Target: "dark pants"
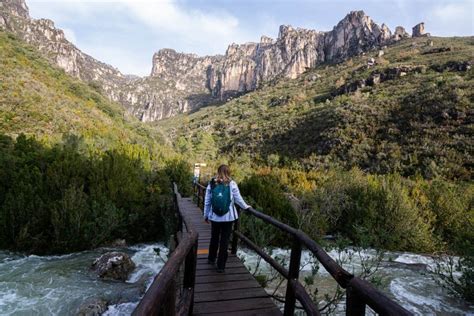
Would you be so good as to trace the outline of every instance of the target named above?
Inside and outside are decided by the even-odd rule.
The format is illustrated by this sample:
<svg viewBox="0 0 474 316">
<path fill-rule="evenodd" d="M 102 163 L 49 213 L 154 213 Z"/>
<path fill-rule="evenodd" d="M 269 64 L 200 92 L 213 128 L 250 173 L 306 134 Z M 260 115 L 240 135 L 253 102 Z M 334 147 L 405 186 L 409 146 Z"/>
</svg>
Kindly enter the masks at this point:
<svg viewBox="0 0 474 316">
<path fill-rule="evenodd" d="M 228 255 L 228 247 L 230 236 L 232 232 L 232 226 L 233 222 L 219 222 L 211 221 L 211 238 L 210 242 L 208 260 L 214 262 L 215 262 L 217 256 L 217 269 L 225 269 L 225 267 Z"/>
</svg>

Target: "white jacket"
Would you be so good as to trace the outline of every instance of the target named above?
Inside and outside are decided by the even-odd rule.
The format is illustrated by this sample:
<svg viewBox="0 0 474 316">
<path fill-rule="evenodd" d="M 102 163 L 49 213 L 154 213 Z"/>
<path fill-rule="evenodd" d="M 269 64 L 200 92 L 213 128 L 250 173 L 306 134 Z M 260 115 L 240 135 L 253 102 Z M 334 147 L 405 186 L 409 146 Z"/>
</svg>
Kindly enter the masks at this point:
<svg viewBox="0 0 474 316">
<path fill-rule="evenodd" d="M 221 222 L 227 222 L 234 221 L 238 219 L 238 213 L 235 207 L 235 203 L 243 209 L 248 209 L 249 205 L 245 203 L 240 193 L 238 186 L 236 182 L 232 180 L 229 184 L 231 193 L 231 203 L 229 207 L 229 212 L 228 212 L 222 216 L 219 216 L 212 211 L 211 196 L 212 195 L 210 183 L 208 185 L 206 191 L 204 205 L 204 218 L 208 218 L 210 221 Z"/>
</svg>

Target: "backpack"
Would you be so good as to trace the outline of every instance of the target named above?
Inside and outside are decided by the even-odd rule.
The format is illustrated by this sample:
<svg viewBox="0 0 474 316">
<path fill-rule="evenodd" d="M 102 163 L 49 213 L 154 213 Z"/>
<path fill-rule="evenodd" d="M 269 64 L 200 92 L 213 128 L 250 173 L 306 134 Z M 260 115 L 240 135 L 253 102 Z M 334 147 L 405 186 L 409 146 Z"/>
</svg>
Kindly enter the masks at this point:
<svg viewBox="0 0 474 316">
<path fill-rule="evenodd" d="M 222 216 L 229 212 L 231 202 L 231 198 L 230 185 L 216 182 L 215 179 L 212 179 L 210 185 L 211 183 L 211 200 L 212 210 L 217 216 Z"/>
</svg>

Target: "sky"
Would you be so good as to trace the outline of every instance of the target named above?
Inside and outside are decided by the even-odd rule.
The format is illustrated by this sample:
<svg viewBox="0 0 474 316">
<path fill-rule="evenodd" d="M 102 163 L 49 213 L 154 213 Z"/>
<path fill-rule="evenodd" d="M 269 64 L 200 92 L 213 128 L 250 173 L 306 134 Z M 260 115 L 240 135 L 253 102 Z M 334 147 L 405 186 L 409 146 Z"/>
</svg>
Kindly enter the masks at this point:
<svg viewBox="0 0 474 316">
<path fill-rule="evenodd" d="M 331 30 L 346 14 L 353 10 L 364 10 L 375 22 L 387 24 L 393 32 L 397 25 L 403 26 L 410 33 L 413 26 L 421 21 L 425 22 L 426 31 L 436 36 L 461 36 L 474 35 L 474 0 L 311 0 L 163 0 L 26 0 L 32 18 L 48 18 L 54 21 L 56 26 L 64 30 L 67 38 L 84 52 L 119 69 L 123 73 L 144 76 L 150 73 L 153 54 L 162 48 L 172 48 L 179 52 L 192 53 L 202 56 L 207 55 L 224 54 L 229 44 L 258 41 L 263 34 L 276 39 L 280 24 L 326 31 Z"/>
</svg>

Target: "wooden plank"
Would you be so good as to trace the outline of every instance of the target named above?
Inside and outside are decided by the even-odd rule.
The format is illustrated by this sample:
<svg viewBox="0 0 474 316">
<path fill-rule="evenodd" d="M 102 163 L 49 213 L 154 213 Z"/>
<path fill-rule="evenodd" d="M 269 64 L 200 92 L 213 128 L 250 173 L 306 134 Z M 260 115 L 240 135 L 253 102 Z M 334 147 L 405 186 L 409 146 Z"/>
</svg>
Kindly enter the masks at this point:
<svg viewBox="0 0 474 316">
<path fill-rule="evenodd" d="M 241 261 L 238 257 L 231 255 L 229 255 L 227 261 L 228 262 L 241 262 Z M 207 262 L 207 255 L 198 255 L 197 257 L 198 265 L 201 261 L 203 262 Z"/>
<path fill-rule="evenodd" d="M 249 274 L 248 270 L 242 267 L 234 267 L 226 266 L 225 273 L 226 275 L 231 274 Z M 196 270 L 196 276 L 199 277 L 207 275 L 215 275 L 220 274 L 216 271 L 216 267 L 212 267 L 212 269 L 200 269 Z"/>
<path fill-rule="evenodd" d="M 214 270 L 215 272 L 216 268 L 215 265 L 209 264 L 208 265 L 207 261 L 197 265 L 197 271 L 206 270 Z M 241 263 L 235 262 L 227 262 L 226 267 L 226 273 L 227 273 L 229 269 L 241 268 L 245 268 L 246 269 Z M 248 274 L 248 269 L 247 272 Z"/>
<path fill-rule="evenodd" d="M 230 282 L 239 281 L 254 280 L 253 276 L 247 273 L 248 274 L 237 274 L 217 273 L 219 274 L 201 276 L 198 278 L 196 278 L 196 284 L 203 284 L 219 282 Z"/>
<path fill-rule="evenodd" d="M 194 313 L 198 314 L 201 313 L 209 313 L 210 310 L 215 313 L 222 312 L 242 311 L 251 310 L 268 307 L 271 308 L 275 306 L 271 300 L 267 298 L 251 298 L 247 299 L 232 300 L 211 302 L 194 303 Z"/>
<path fill-rule="evenodd" d="M 214 291 L 198 293 L 200 294 L 195 295 L 195 302 L 223 301 L 230 300 L 259 297 L 262 298 L 269 297 L 267 293 L 261 288 L 251 288 L 244 291 L 240 289 L 234 290 Z"/>
<path fill-rule="evenodd" d="M 246 289 L 260 287 L 259 283 L 254 280 L 250 280 L 246 281 L 223 282 L 210 283 L 206 284 L 196 284 L 195 289 L 195 293 L 211 291 L 225 290 L 240 289 Z"/>
</svg>

